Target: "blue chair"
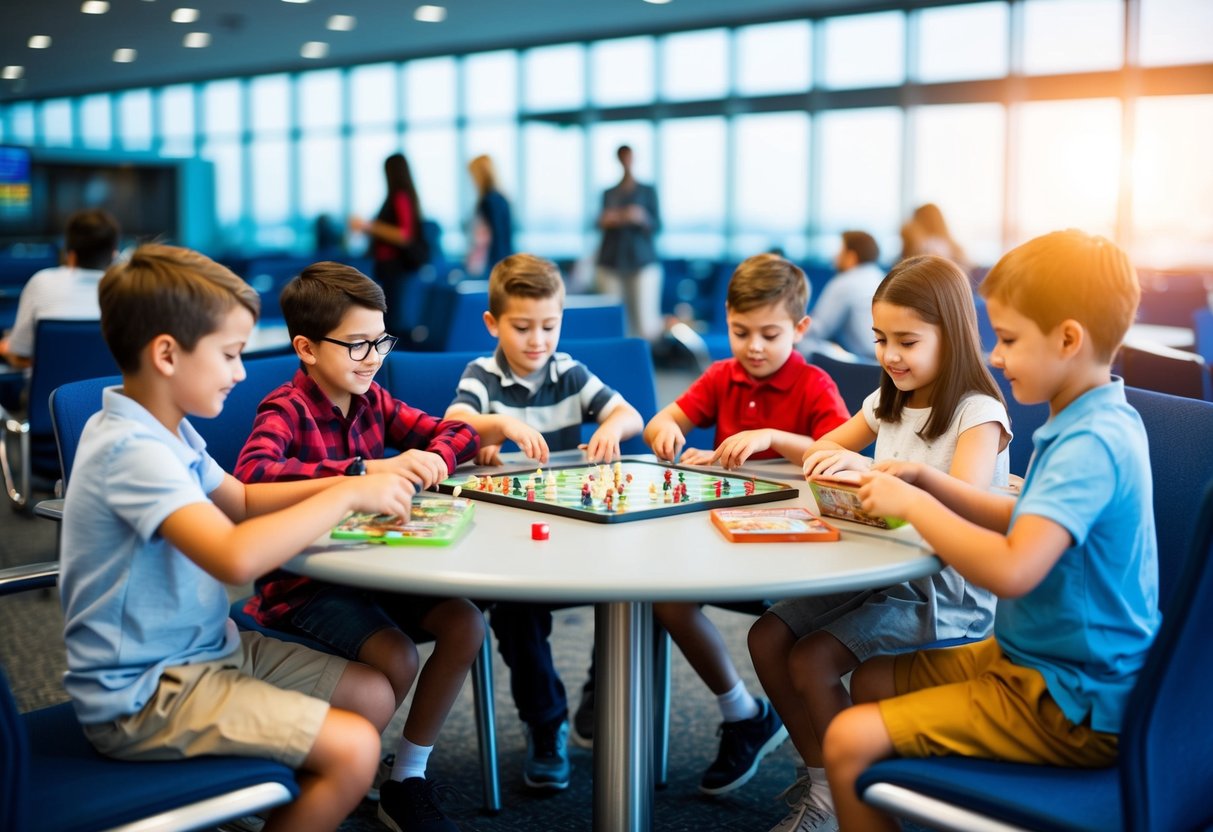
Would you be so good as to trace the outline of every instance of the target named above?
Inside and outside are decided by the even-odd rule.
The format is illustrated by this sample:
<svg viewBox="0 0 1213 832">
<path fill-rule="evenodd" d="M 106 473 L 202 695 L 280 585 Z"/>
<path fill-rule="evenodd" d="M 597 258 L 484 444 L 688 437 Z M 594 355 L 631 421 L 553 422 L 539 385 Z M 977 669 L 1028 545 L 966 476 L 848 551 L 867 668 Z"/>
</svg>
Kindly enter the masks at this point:
<svg viewBox="0 0 1213 832">
<path fill-rule="evenodd" d="M 1166 347 L 1140 344 L 1135 346 L 1123 345 L 1120 354 L 1120 371 L 1128 385 L 1170 394 L 1209 401 L 1213 401 L 1213 376 L 1206 361 L 1198 354 Z"/>
<path fill-rule="evenodd" d="M 808 360 L 823 370 L 834 380 L 849 411 L 853 414 L 860 413 L 863 401 L 880 386 L 883 369 L 878 363 L 864 360 L 845 361 L 840 358 L 823 353 L 814 352 Z"/>
<path fill-rule="evenodd" d="M 232 389 L 220 414 L 212 419 L 190 417 L 190 422 L 207 443 L 207 451 L 226 472 L 233 472 L 240 452 L 251 432 L 257 409 L 262 399 L 277 387 L 291 380 L 299 366 L 299 358 L 292 354 L 253 359 L 243 362 L 247 377 Z"/>
<path fill-rule="evenodd" d="M 1202 356 L 1207 364 L 1213 364 L 1213 311 L 1206 307 L 1202 307 L 1194 312 L 1192 325 L 1194 331 L 1196 352 Z"/>
<path fill-rule="evenodd" d="M 970 830 L 993 821 L 1008 824 L 997 828 L 1057 830 L 1153 830 L 1206 829 L 1213 821 L 1213 806 L 1207 798 L 1213 779 L 1213 721 L 1204 718 L 1213 647 L 1207 635 L 1213 628 L 1213 494 L 1206 460 L 1213 458 L 1213 404 L 1129 388 L 1128 401 L 1140 412 L 1150 440 L 1151 467 L 1154 473 L 1154 507 L 1159 549 L 1160 604 L 1164 622 L 1129 702 L 1120 739 L 1120 762 L 1115 768 L 1070 769 L 951 757 L 887 760 L 863 773 L 856 788 L 864 800 L 889 812 L 941 829 Z"/>
<path fill-rule="evenodd" d="M 1025 477 L 1033 450 L 1032 434 L 1048 419 L 1049 413 L 1048 405 L 1044 403 L 1029 405 L 1020 404 L 1013 396 L 1010 384 L 1001 370 L 991 368 L 991 372 L 1002 391 L 1014 436 L 1010 445 L 1010 474 Z"/>
</svg>

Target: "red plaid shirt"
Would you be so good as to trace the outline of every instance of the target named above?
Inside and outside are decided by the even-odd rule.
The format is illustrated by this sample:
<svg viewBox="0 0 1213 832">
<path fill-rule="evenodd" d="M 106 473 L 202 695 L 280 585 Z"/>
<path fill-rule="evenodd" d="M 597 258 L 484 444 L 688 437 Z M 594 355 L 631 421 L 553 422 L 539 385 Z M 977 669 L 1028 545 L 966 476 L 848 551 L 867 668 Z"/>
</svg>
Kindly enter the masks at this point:
<svg viewBox="0 0 1213 832">
<path fill-rule="evenodd" d="M 375 382 L 365 394 L 353 396 L 348 417 L 343 415 L 309 376 L 300 369 L 292 380 L 271 392 L 259 405 L 252 431 L 237 460 L 234 475 L 243 482 L 253 483 L 310 479 L 343 474 L 354 458 L 381 459 L 387 447 L 401 451 L 420 449 L 440 455 L 452 473 L 459 463 L 474 458 L 481 441 L 472 426 L 455 420 L 440 420 L 395 399 Z M 319 587 L 308 578 L 277 569 L 256 581 L 256 592 L 244 608 L 261 624 L 270 627 L 289 619 L 290 613 L 308 601 Z"/>
</svg>

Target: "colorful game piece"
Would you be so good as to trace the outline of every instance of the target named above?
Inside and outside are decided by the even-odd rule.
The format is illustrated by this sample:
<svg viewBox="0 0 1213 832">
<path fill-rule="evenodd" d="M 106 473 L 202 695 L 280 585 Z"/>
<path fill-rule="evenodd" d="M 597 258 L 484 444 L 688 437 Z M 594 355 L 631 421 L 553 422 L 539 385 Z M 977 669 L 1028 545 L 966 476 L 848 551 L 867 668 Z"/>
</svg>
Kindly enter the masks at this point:
<svg viewBox="0 0 1213 832">
<path fill-rule="evenodd" d="M 531 537 L 533 540 L 544 541 L 550 539 L 550 529 L 547 523 L 540 522 L 538 523 L 533 523 L 531 527 Z"/>
<path fill-rule="evenodd" d="M 462 486 L 456 485 L 452 490 L 452 498 L 458 498 L 462 491 Z"/>
<path fill-rule="evenodd" d="M 650 482 L 648 491 L 650 500 L 652 502 L 656 502 L 658 499 L 658 492 L 655 483 Z"/>
<path fill-rule="evenodd" d="M 613 505 L 614 499 L 613 492 L 609 489 L 605 496 L 604 503 L 606 511 L 613 511 Z"/>
<path fill-rule="evenodd" d="M 525 499 L 529 502 L 534 502 L 536 498 L 535 488 L 529 486 L 526 491 L 526 495 Z"/>
<path fill-rule="evenodd" d="M 723 485 L 723 493 L 726 495 L 730 493 L 730 481 L 727 479 L 725 479 Z"/>
<path fill-rule="evenodd" d="M 745 495 L 748 496 L 753 495 L 755 490 L 755 484 L 753 480 L 747 480 L 743 486 Z"/>
<path fill-rule="evenodd" d="M 722 495 L 722 489 L 723 485 L 722 481 L 718 479 L 715 483 L 715 496 L 719 499 Z"/>
</svg>

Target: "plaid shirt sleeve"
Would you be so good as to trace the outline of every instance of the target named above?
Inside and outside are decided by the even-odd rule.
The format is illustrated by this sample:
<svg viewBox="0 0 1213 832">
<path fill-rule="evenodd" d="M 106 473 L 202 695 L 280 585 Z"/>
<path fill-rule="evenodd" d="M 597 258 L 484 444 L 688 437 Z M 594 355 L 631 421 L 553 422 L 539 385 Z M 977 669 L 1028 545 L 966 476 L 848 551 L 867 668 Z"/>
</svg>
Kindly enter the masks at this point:
<svg viewBox="0 0 1213 832">
<path fill-rule="evenodd" d="M 252 431 L 237 460 L 234 475 L 243 482 L 254 483 L 311 479 L 343 474 L 356 454 L 349 453 L 344 434 L 333 425 L 320 424 L 303 402 L 288 389 L 279 388 L 268 396 L 259 406 Z"/>
<path fill-rule="evenodd" d="M 438 454 L 445 462 L 449 472 L 453 472 L 459 463 L 472 459 L 480 447 L 480 435 L 467 423 L 455 420 L 441 420 L 390 396 L 380 387 L 377 392 L 384 398 L 382 411 L 385 415 L 385 445 L 403 451 L 418 449 Z"/>
</svg>

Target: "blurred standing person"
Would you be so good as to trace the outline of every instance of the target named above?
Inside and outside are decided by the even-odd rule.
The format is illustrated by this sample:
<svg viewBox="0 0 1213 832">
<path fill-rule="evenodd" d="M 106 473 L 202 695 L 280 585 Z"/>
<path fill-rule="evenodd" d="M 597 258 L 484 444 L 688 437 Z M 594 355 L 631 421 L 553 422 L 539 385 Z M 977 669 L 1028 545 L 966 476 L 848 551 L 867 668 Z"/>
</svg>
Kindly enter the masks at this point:
<svg viewBox="0 0 1213 832">
<path fill-rule="evenodd" d="M 494 166 L 490 156 L 482 154 L 469 161 L 468 170 L 479 194 L 472 221 L 471 242 L 465 265 L 466 272 L 472 276 L 485 276 L 501 260 L 514 253 L 510 204 L 498 188 Z"/>
<path fill-rule="evenodd" d="M 826 283 L 813 309 L 809 343 L 801 351 L 817 349 L 825 342 L 835 342 L 848 352 L 875 361 L 875 337 L 873 332 L 872 298 L 885 273 L 876 262 L 879 256 L 879 247 L 874 238 L 865 231 L 843 231 L 841 236 L 842 244 L 835 261 L 836 275 Z"/>
<path fill-rule="evenodd" d="M 617 157 L 623 169 L 623 175 L 619 183 L 604 192 L 601 211 L 597 223 L 603 234 L 597 261 L 597 281 L 600 292 L 619 298 L 625 307 L 630 333 L 655 343 L 662 334 L 661 302 L 662 272 L 655 250 L 654 235 L 660 228 L 657 192 L 653 186 L 639 183 L 632 174 L 633 151 L 628 145 L 618 147 Z"/>
<path fill-rule="evenodd" d="M 383 288 L 387 309 L 388 331 L 404 333 L 406 328 L 402 323 L 406 318 L 404 295 L 405 282 L 430 260 L 429 246 L 423 231 L 423 215 L 409 166 L 404 155 L 396 152 L 385 160 L 384 167 L 388 194 L 376 218 L 368 222 L 356 216 L 349 218 L 350 230 L 367 234 L 371 239 L 374 278 Z"/>
<path fill-rule="evenodd" d="M 968 273 L 971 265 L 963 249 L 952 236 L 940 208 L 935 203 L 926 203 L 916 208 L 911 217 L 902 227 L 901 232 L 903 247 L 899 261 L 916 255 L 930 254 L 941 256 L 953 261 Z"/>
</svg>

